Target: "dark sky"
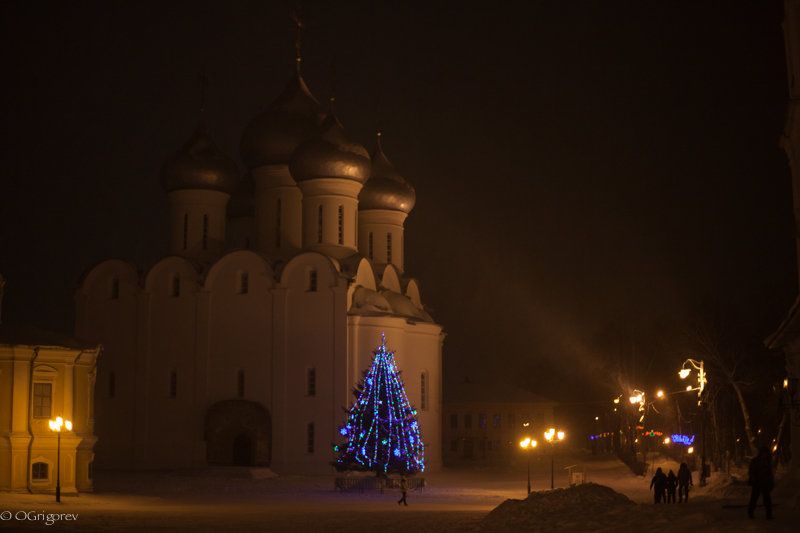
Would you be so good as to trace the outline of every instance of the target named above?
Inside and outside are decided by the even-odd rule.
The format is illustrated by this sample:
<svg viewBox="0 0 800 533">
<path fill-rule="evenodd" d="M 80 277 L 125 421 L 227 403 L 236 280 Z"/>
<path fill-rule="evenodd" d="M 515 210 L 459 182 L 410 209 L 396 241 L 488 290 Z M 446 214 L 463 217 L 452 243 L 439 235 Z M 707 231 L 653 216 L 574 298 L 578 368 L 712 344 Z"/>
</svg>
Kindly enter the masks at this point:
<svg viewBox="0 0 800 533">
<path fill-rule="evenodd" d="M 371 149 L 378 122 L 387 156 L 417 189 L 417 205 L 406 222 L 406 271 L 420 280 L 424 299 L 446 331 L 445 373 L 511 375 L 538 358 L 549 357 L 589 371 L 600 349 L 595 339 L 626 330 L 645 358 L 681 358 L 663 349 L 685 318 L 722 312 L 736 316 L 739 333 L 760 341 L 777 325 L 796 294 L 790 179 L 785 155 L 779 147 L 787 100 L 781 1 L 682 2 L 530 2 L 468 3 L 317 2 L 305 4 L 304 74 L 313 93 L 322 101 L 335 91 L 337 113 L 350 134 Z M 208 75 L 207 124 L 222 150 L 239 160 L 238 143 L 243 126 L 279 94 L 293 69 L 293 2 L 231 1 L 119 2 L 22 2 L 2 3 L 3 113 L 0 270 L 8 280 L 2 319 L 70 333 L 73 319 L 72 292 L 82 272 L 104 258 L 119 257 L 147 265 L 167 252 L 167 200 L 158 181 L 159 165 L 188 139 L 198 119 L 198 71 Z"/>
</svg>

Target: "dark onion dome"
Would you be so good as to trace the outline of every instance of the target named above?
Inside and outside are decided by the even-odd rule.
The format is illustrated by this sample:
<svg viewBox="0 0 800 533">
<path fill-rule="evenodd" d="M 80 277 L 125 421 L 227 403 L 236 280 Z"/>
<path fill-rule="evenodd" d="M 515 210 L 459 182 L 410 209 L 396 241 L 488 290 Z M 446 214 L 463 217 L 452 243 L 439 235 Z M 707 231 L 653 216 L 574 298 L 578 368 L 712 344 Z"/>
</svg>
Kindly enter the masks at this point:
<svg viewBox="0 0 800 533">
<path fill-rule="evenodd" d="M 414 207 L 416 198 L 415 190 L 395 169 L 382 150 L 379 132 L 372 156 L 371 176 L 360 192 L 358 200 L 360 210 L 377 209 L 382 209 L 400 211 L 408 214 Z"/>
<path fill-rule="evenodd" d="M 205 133 L 204 128 L 201 124 L 185 146 L 166 161 L 161 170 L 161 177 L 162 183 L 167 192 L 182 189 L 206 189 L 232 193 L 239 184 L 239 171 L 235 162 L 219 150 L 209 135 Z"/>
<path fill-rule="evenodd" d="M 298 71 L 292 78 L 280 96 L 270 105 L 268 109 L 252 119 L 245 129 L 241 138 L 240 149 L 243 160 L 248 169 L 271 164 L 288 164 L 295 149 L 302 143 L 312 138 L 318 131 L 322 113 L 318 102 L 310 92 Z"/>
<path fill-rule="evenodd" d="M 343 127 L 334 114 L 330 112 L 323 122 L 319 134 L 314 138 L 300 145 L 292 156 L 289 168 L 293 178 L 298 182 L 318 178 L 333 178 L 350 179 L 363 184 L 369 176 L 370 166 L 369 154 L 363 146 L 347 137 Z"/>
</svg>

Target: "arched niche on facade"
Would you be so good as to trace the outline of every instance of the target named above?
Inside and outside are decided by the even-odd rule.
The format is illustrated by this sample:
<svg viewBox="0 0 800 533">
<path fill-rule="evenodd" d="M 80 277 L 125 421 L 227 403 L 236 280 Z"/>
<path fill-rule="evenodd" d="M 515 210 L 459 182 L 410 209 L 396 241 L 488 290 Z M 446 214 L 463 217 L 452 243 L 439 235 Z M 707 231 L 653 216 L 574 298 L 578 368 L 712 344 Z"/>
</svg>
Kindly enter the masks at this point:
<svg viewBox="0 0 800 533">
<path fill-rule="evenodd" d="M 207 464 L 212 465 L 237 466 L 269 466 L 271 461 L 271 449 L 272 437 L 271 418 L 267 409 L 257 402 L 242 400 L 225 400 L 214 404 L 207 410 L 205 418 L 205 435 L 207 455 Z"/>
<path fill-rule="evenodd" d="M 275 285 L 275 278 L 273 269 L 261 255 L 249 250 L 237 250 L 224 255 L 213 264 L 207 274 L 203 285 L 205 289 L 211 291 L 228 289 L 237 292 L 245 292 L 262 293 Z"/>
<path fill-rule="evenodd" d="M 96 296 L 106 296 L 113 299 L 135 296 L 139 288 L 139 275 L 135 265 L 119 259 L 109 259 L 99 263 L 85 273 L 78 285 L 78 291 Z"/>
<path fill-rule="evenodd" d="M 305 252 L 293 257 L 283 268 L 280 274 L 280 284 L 288 288 L 306 291 L 321 291 L 338 285 L 340 276 L 337 267 L 328 256 L 317 252 Z"/>
<path fill-rule="evenodd" d="M 196 293 L 199 281 L 199 275 L 194 265 L 185 258 L 177 256 L 169 256 L 162 259 L 150 268 L 144 279 L 144 289 L 153 294 L 173 296 L 177 293 Z"/>
<path fill-rule="evenodd" d="M 385 266 L 381 280 L 381 286 L 391 291 L 402 294 L 401 286 L 398 272 L 395 266 L 390 264 Z"/>
<path fill-rule="evenodd" d="M 416 307 L 422 308 L 420 292 L 419 287 L 417 280 L 413 279 L 409 279 L 405 291 L 405 295 L 413 302 Z"/>
</svg>

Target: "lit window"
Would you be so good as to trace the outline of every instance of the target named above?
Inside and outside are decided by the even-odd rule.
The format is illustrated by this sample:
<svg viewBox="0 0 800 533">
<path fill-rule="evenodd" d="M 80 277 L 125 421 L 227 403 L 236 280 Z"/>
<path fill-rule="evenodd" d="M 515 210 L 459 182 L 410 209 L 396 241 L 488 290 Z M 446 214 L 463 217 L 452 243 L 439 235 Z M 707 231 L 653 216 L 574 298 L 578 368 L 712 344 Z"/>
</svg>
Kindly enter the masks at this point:
<svg viewBox="0 0 800 533">
<path fill-rule="evenodd" d="M 32 464 L 32 480 L 45 480 L 49 479 L 49 471 L 48 464 L 43 462 L 37 462 Z"/>
<path fill-rule="evenodd" d="M 311 396 L 311 397 L 315 396 L 316 392 L 316 377 L 315 368 L 307 368 L 307 396 Z"/>
<path fill-rule="evenodd" d="M 169 398 L 177 398 L 177 373 L 175 370 L 171 370 L 169 377 Z"/>
<path fill-rule="evenodd" d="M 208 232 L 209 218 L 207 214 L 203 214 L 203 228 L 202 245 L 202 249 L 205 250 L 207 249 L 208 237 Z"/>
<path fill-rule="evenodd" d="M 392 261 L 392 234 L 388 232 L 387 237 L 387 263 L 391 263 Z"/>
<path fill-rule="evenodd" d="M 316 292 L 318 284 L 317 281 L 318 276 L 317 275 L 317 270 L 313 269 L 309 271 L 309 279 L 308 290 L 311 292 Z"/>
<path fill-rule="evenodd" d="M 307 428 L 307 453 L 314 453 L 314 422 L 308 423 Z"/>
<path fill-rule="evenodd" d="M 343 228 L 343 206 L 339 204 L 338 209 L 338 244 L 343 244 L 343 236 L 344 235 Z"/>
<path fill-rule="evenodd" d="M 50 418 L 51 414 L 52 396 L 52 384 L 48 383 L 34 383 L 34 418 Z"/>
</svg>

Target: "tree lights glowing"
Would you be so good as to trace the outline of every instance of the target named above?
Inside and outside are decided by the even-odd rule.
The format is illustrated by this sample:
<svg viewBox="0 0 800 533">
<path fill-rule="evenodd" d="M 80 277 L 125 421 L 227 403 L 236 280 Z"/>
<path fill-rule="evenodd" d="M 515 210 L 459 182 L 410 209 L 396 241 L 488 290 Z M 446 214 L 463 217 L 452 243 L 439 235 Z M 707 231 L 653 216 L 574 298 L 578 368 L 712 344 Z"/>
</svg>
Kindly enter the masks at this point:
<svg viewBox="0 0 800 533">
<path fill-rule="evenodd" d="M 349 411 L 347 423 L 340 430 L 340 434 L 348 439 L 347 444 L 333 448 L 340 454 L 333 464 L 339 470 L 352 470 L 373 471 L 377 473 L 396 473 L 413 474 L 424 470 L 424 446 L 421 440 L 416 410 L 411 407 L 393 357 L 393 352 L 386 349 L 386 336 L 382 335 L 381 344 L 374 353 L 374 360 L 361 385 L 361 391 L 356 401 Z"/>
</svg>

